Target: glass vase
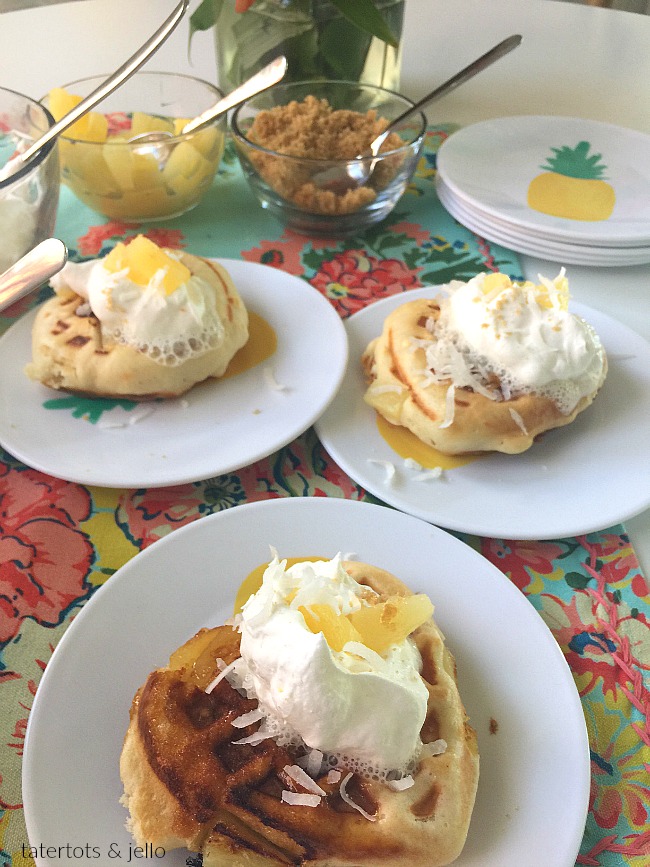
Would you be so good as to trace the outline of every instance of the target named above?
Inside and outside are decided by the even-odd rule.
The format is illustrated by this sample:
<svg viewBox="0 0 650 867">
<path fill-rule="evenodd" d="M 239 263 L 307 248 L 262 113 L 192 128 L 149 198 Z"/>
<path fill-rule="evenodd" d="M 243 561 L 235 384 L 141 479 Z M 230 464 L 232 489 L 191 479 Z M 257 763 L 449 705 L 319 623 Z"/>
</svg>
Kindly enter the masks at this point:
<svg viewBox="0 0 650 867">
<path fill-rule="evenodd" d="M 289 63 L 285 81 L 340 79 L 365 82 L 395 90 L 399 89 L 401 59 L 401 39 L 405 0 L 378 0 L 377 6 L 398 41 L 397 49 L 350 23 L 329 0 L 257 0 L 245 13 L 235 13 L 233 3 L 224 2 L 214 30 L 220 88 L 227 93 L 280 54 L 285 54 Z"/>
</svg>

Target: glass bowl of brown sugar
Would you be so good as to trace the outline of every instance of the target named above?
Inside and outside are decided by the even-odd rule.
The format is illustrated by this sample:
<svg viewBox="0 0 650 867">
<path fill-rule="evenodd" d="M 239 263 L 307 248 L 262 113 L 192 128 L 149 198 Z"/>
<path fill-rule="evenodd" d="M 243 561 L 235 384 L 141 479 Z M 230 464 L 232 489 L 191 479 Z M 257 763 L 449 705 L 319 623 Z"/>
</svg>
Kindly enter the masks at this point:
<svg viewBox="0 0 650 867">
<path fill-rule="evenodd" d="M 231 120 L 231 131 L 243 172 L 259 203 L 289 228 L 308 235 L 337 237 L 358 234 L 383 220 L 393 209 L 408 185 L 416 168 L 423 144 L 427 118 L 420 112 L 408 118 L 387 136 L 376 156 L 368 153 L 369 144 L 393 121 L 414 105 L 407 97 L 379 87 L 350 81 L 306 81 L 277 85 L 245 102 L 235 111 Z"/>
</svg>

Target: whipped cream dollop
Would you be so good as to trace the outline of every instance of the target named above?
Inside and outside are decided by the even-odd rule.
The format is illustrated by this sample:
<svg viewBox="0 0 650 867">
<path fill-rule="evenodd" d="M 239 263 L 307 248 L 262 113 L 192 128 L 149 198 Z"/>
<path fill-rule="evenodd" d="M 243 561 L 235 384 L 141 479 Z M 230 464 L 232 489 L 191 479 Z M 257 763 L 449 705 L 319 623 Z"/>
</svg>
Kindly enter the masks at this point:
<svg viewBox="0 0 650 867">
<path fill-rule="evenodd" d="M 319 604 L 329 605 L 337 613 L 348 614 L 359 609 L 374 592 L 353 580 L 342 567 L 340 555 L 330 561 L 301 562 L 288 568 L 276 556 L 266 569 L 261 588 L 244 605 L 241 616 L 241 658 L 234 664 L 235 683 L 251 697 L 256 697 L 266 717 L 265 727 L 280 743 L 302 745 L 322 752 L 331 765 L 342 764 L 364 775 L 386 779 L 390 773 L 406 774 L 422 748 L 420 733 L 427 711 L 428 691 L 419 673 L 423 660 L 410 637 L 390 647 L 382 656 L 358 642 L 348 641 L 339 652 L 331 649 L 322 633 L 311 633 L 299 608 Z"/>
<path fill-rule="evenodd" d="M 128 278 L 128 269 L 112 272 L 104 267 L 101 258 L 80 263 L 70 262 L 49 281 L 57 293 L 69 288 L 88 302 L 92 314 L 99 320 L 103 334 L 116 342 L 130 346 L 162 364 L 176 365 L 219 345 L 224 336 L 224 326 L 217 309 L 214 293 L 206 281 L 194 275 L 168 294 L 163 287 L 165 269 L 157 270 L 144 287 Z"/>
<path fill-rule="evenodd" d="M 570 414 L 580 400 L 598 388 L 604 375 L 605 354 L 598 336 L 590 325 L 568 310 L 568 283 L 563 269 L 553 281 L 540 276 L 540 284 L 512 282 L 505 274 L 480 274 L 467 282 L 453 281 L 445 287 L 448 296 L 441 298 L 439 318 L 431 323 L 432 340 L 424 345 L 429 374 L 439 381 L 451 379 L 456 386 L 468 386 L 494 400 L 507 399 L 513 394 L 534 392 L 549 396 L 563 413 Z M 497 389 L 493 386 L 495 375 L 501 383 Z"/>
</svg>

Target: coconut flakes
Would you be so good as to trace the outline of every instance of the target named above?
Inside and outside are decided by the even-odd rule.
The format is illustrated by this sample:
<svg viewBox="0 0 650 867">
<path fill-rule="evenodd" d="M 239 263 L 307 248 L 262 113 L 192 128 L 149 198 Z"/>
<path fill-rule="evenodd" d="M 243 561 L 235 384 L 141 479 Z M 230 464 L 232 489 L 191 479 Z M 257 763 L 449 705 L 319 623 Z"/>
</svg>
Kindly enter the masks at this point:
<svg viewBox="0 0 650 867">
<path fill-rule="evenodd" d="M 386 475 L 386 482 L 390 484 L 394 481 L 396 471 L 395 466 L 392 462 L 384 460 L 374 459 L 371 458 L 367 460 L 370 463 L 375 464 L 384 468 Z"/>
<path fill-rule="evenodd" d="M 276 380 L 274 372 L 271 367 L 267 366 L 263 368 L 263 376 L 268 387 L 275 391 L 284 392 L 288 391 L 289 387 L 285 384 L 281 384 Z"/>
<path fill-rule="evenodd" d="M 283 768 L 284 772 L 295 782 L 309 792 L 321 796 L 326 795 L 326 792 L 297 764 L 295 765 L 288 765 Z"/>
<path fill-rule="evenodd" d="M 376 821 L 376 818 L 368 813 L 347 794 L 346 787 L 353 775 L 351 771 L 342 780 L 339 787 L 339 793 L 342 800 L 351 807 L 361 813 L 367 820 L 372 822 Z"/>
<path fill-rule="evenodd" d="M 524 435 L 528 436 L 529 434 L 522 417 L 513 407 L 509 408 L 509 412 L 512 418 L 520 429 Z"/>
<path fill-rule="evenodd" d="M 454 420 L 455 412 L 455 386 L 453 383 L 447 388 L 445 400 L 445 415 L 443 421 L 439 427 L 442 429 L 450 427 Z"/>
<path fill-rule="evenodd" d="M 390 789 L 396 792 L 400 792 L 412 787 L 415 783 L 414 778 L 410 775 L 398 779 L 392 780 L 388 780 L 387 784 Z"/>
<path fill-rule="evenodd" d="M 239 716 L 232 721 L 231 724 L 234 728 L 244 728 L 264 718 L 265 714 L 258 708 L 250 711 Z"/>
<path fill-rule="evenodd" d="M 283 790 L 281 797 L 282 802 L 295 806 L 300 806 L 317 807 L 321 801 L 321 795 L 292 792 L 288 790 Z"/>
</svg>

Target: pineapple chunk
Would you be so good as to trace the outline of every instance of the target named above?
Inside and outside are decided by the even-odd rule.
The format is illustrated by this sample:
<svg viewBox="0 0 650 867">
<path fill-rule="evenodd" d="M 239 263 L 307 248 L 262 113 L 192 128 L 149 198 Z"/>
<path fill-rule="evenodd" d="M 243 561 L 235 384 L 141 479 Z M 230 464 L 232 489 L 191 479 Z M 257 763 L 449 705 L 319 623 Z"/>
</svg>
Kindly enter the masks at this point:
<svg viewBox="0 0 650 867">
<path fill-rule="evenodd" d="M 512 280 L 504 273 L 489 273 L 484 279 L 481 287 L 484 295 L 499 294 L 499 292 L 512 286 Z"/>
<path fill-rule="evenodd" d="M 359 610 L 348 615 L 352 625 L 360 633 L 362 642 L 371 649 L 380 654 L 384 653 L 392 644 L 399 643 L 430 618 L 433 612 L 433 606 L 426 594 L 417 594 L 409 596 L 394 596 L 373 606 L 364 606 Z"/>
<path fill-rule="evenodd" d="M 124 191 L 133 189 L 134 185 L 133 175 L 134 169 L 134 154 L 131 149 L 122 147 L 115 138 L 111 138 L 102 148 L 103 156 L 108 167 L 120 190 Z"/>
<path fill-rule="evenodd" d="M 89 112 L 68 128 L 65 133 L 66 137 L 89 142 L 104 142 L 107 136 L 108 124 L 106 117 L 102 114 L 95 112 Z M 63 88 L 53 88 L 48 95 L 48 104 L 53 117 L 58 121 L 81 102 L 83 97 L 71 94 Z"/>
<path fill-rule="evenodd" d="M 314 634 L 323 633 L 329 647 L 336 651 L 341 651 L 348 641 L 362 641 L 361 635 L 346 616 L 338 613 L 330 606 L 326 604 L 315 604 L 308 607 L 300 606 L 298 609 L 303 616 L 309 630 Z"/>
<path fill-rule="evenodd" d="M 146 114 L 146 113 L 135 111 L 132 115 L 132 124 L 130 132 L 130 137 L 151 132 L 164 131 L 174 133 L 174 126 L 173 121 L 168 118 Z"/>
<path fill-rule="evenodd" d="M 190 118 L 173 118 L 173 132 L 176 137 L 182 134 L 182 130 L 187 123 L 189 123 Z"/>
<path fill-rule="evenodd" d="M 224 632 L 222 627 L 210 629 L 202 629 L 184 644 L 172 653 L 169 662 L 169 667 L 173 670 L 182 672 L 183 679 L 192 683 L 202 689 L 207 687 L 218 672 L 216 658 L 222 658 L 228 664 L 231 660 L 228 656 L 232 649 L 224 646 Z"/>
<path fill-rule="evenodd" d="M 130 279 L 138 285 L 146 286 L 154 275 L 161 269 L 166 271 L 162 284 L 166 294 L 170 294 L 190 279 L 191 272 L 185 265 L 170 256 L 163 250 L 143 235 L 139 235 L 128 245 L 119 242 L 104 260 L 104 267 L 111 272 L 115 272 L 128 269 Z"/>
</svg>

